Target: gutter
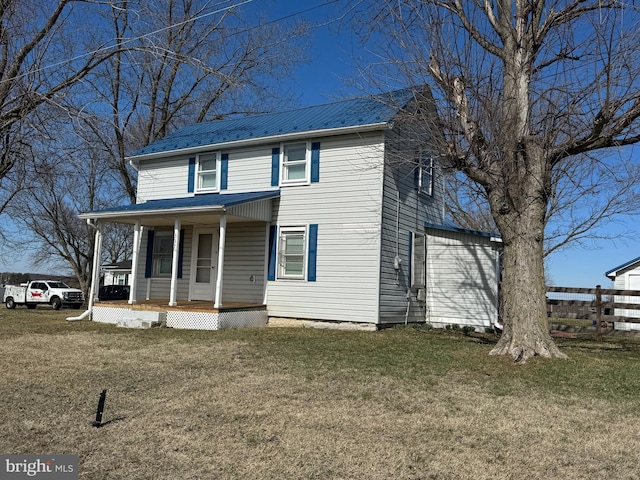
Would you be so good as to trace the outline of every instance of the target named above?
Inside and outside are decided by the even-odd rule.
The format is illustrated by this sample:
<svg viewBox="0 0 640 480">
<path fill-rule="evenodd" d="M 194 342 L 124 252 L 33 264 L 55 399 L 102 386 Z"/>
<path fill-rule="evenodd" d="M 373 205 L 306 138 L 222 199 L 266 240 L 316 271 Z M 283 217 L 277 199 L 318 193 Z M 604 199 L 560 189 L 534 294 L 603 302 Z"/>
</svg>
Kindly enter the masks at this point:
<svg viewBox="0 0 640 480">
<path fill-rule="evenodd" d="M 93 307 L 93 302 L 95 291 L 95 282 L 96 274 L 95 276 L 96 269 L 99 269 L 99 260 L 98 243 L 97 241 L 94 247 L 94 258 L 93 263 L 94 269 L 92 272 L 92 276 L 91 285 L 88 302 L 87 310 L 80 315 L 75 317 L 67 317 L 66 320 L 69 321 L 79 321 L 91 316 L 92 311 Z M 86 221 L 89 226 L 98 232 L 98 228 L 92 223 L 90 218 L 87 218 Z"/>
</svg>

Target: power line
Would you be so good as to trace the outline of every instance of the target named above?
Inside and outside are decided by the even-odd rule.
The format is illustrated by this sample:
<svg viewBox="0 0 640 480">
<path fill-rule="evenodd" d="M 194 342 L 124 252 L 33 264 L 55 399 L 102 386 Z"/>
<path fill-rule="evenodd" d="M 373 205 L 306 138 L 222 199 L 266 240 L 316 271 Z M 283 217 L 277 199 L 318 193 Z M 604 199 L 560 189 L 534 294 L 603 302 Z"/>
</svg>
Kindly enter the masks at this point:
<svg viewBox="0 0 640 480">
<path fill-rule="evenodd" d="M 201 19 L 253 2 L 255 0 L 244 0 L 232 5 L 185 20 L 129 39 L 115 43 L 117 44 L 104 47 L 78 55 L 69 59 L 44 66 L 34 70 L 29 71 L 6 80 L 2 80 L 0 83 L 11 81 L 25 77 L 29 74 L 40 72 L 76 61 L 85 57 L 108 51 L 118 46 L 124 45 L 171 29 L 185 24 L 197 21 Z"/>
<path fill-rule="evenodd" d="M 253 2 L 255 0 L 243 0 L 235 4 L 206 13 L 197 16 L 159 29 L 124 40 L 118 42 L 114 45 L 107 46 L 87 52 L 65 60 L 44 66 L 34 70 L 29 71 L 11 78 L 0 81 L 0 83 L 11 81 L 25 77 L 30 74 L 45 71 L 63 65 L 68 64 L 89 56 L 108 51 L 116 47 L 125 45 L 189 23 L 197 21 L 202 19 Z M 261 24 L 256 26 L 233 32 L 230 36 L 237 35 L 251 31 L 264 26 L 283 21 L 338 2 L 340 0 L 327 0 L 321 4 L 301 10 Z M 326 22 L 326 23 L 313 26 L 312 28 L 318 28 L 332 22 Z"/>
</svg>

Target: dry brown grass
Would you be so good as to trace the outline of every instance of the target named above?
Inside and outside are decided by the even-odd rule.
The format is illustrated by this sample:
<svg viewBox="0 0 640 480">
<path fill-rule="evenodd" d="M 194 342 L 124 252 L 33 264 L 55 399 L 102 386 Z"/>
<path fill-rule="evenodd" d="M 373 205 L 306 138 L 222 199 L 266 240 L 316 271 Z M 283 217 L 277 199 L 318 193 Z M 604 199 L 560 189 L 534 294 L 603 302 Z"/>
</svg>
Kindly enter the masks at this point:
<svg viewBox="0 0 640 480">
<path fill-rule="evenodd" d="M 563 362 L 532 361 L 521 368 L 487 355 L 491 347 L 486 338 L 400 328 L 381 332 L 342 332 L 299 329 L 271 329 L 213 332 L 193 332 L 164 329 L 133 331 L 87 322 L 64 322 L 69 312 L 10 310 L 0 311 L 0 360 L 4 369 L 0 382 L 0 453 L 78 453 L 81 479 L 516 479 L 639 478 L 640 470 L 636 452 L 640 451 L 637 345 L 628 343 L 597 344 L 566 341 L 563 347 L 572 358 Z M 103 428 L 91 428 L 99 392 L 108 389 Z"/>
</svg>

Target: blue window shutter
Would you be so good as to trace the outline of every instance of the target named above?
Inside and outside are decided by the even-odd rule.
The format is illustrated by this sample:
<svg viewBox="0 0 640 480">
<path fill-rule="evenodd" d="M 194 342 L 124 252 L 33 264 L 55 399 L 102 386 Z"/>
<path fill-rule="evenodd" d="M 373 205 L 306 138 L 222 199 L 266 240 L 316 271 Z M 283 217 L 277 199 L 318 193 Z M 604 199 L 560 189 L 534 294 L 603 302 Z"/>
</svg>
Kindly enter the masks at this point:
<svg viewBox="0 0 640 480">
<path fill-rule="evenodd" d="M 320 170 L 319 172 L 320 149 L 320 142 L 314 142 L 311 146 L 311 182 L 314 183 L 319 182 L 319 176 Z"/>
<path fill-rule="evenodd" d="M 153 252 L 154 236 L 155 232 L 152 230 L 148 230 L 147 247 L 146 257 L 145 274 L 145 278 L 149 278 L 152 276 L 153 260 Z"/>
<path fill-rule="evenodd" d="M 269 252 L 268 269 L 268 273 L 267 280 L 276 280 L 276 266 L 277 260 L 276 256 L 277 250 L 277 226 L 271 224 L 269 234 Z"/>
<path fill-rule="evenodd" d="M 280 153 L 280 149 L 277 147 L 272 149 L 272 156 L 271 179 L 271 186 L 279 186 L 279 171 Z"/>
<path fill-rule="evenodd" d="M 182 279 L 183 275 L 183 268 L 182 263 L 183 265 L 184 249 L 184 244 L 185 230 L 181 228 L 180 232 L 179 241 L 179 248 L 178 269 L 178 273 L 177 277 Z"/>
<path fill-rule="evenodd" d="M 408 244 L 408 255 L 407 268 L 408 280 L 407 285 L 410 286 L 412 285 L 411 279 L 412 271 L 411 273 L 412 256 L 412 252 L 414 240 L 414 233 L 410 231 L 409 233 Z"/>
<path fill-rule="evenodd" d="M 221 178 L 220 189 L 225 191 L 228 187 L 228 153 L 223 153 L 221 156 Z"/>
<path fill-rule="evenodd" d="M 307 280 L 310 282 L 316 282 L 316 270 L 317 250 L 317 246 L 318 224 L 310 224 L 309 227 L 309 236 L 308 259 Z"/>
<path fill-rule="evenodd" d="M 195 157 L 191 157 L 190 159 L 189 157 L 188 172 L 188 193 L 193 193 L 194 191 L 195 179 L 195 173 L 196 159 Z"/>
</svg>

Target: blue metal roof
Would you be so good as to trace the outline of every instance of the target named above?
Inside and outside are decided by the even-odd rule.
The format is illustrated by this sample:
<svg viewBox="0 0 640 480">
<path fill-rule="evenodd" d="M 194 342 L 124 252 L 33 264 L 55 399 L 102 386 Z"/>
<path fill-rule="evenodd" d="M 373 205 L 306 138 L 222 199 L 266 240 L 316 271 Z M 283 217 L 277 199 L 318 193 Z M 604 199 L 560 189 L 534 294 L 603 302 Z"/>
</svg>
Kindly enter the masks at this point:
<svg viewBox="0 0 640 480">
<path fill-rule="evenodd" d="M 224 209 L 233 206 L 260 200 L 270 199 L 280 196 L 280 190 L 271 190 L 269 191 L 224 194 L 218 193 L 202 194 L 189 197 L 152 200 L 142 203 L 119 206 L 89 212 L 82 215 L 84 217 L 90 217 L 95 214 L 98 218 L 101 214 L 130 214 L 173 210 L 188 209 L 192 208 L 195 209 L 207 207 Z"/>
<path fill-rule="evenodd" d="M 605 273 L 605 276 L 608 277 L 615 272 L 616 272 L 632 265 L 636 263 L 640 262 L 640 257 L 637 257 L 614 268 L 610 270 Z"/>
<path fill-rule="evenodd" d="M 351 99 L 323 105 L 307 107 L 289 111 L 213 121 L 194 124 L 180 129 L 134 152 L 130 158 L 151 154 L 230 142 L 311 131 L 315 131 L 371 125 L 391 122 L 394 116 L 414 98 L 414 91 L 410 88 L 378 95 Z"/>
</svg>

